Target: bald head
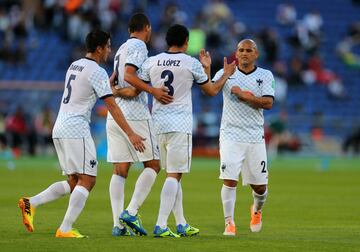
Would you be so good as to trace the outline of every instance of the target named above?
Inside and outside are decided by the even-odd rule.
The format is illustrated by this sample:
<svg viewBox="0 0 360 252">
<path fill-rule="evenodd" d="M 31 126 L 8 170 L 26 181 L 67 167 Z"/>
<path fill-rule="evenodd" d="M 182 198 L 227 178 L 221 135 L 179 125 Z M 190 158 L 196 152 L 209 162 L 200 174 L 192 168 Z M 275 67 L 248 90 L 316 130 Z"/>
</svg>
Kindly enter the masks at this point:
<svg viewBox="0 0 360 252">
<path fill-rule="evenodd" d="M 247 72 L 252 71 L 255 67 L 255 63 L 259 55 L 256 44 L 253 40 L 249 39 L 244 39 L 239 42 L 237 46 L 236 57 L 238 61 L 238 65 L 241 70 L 245 72 Z"/>
<path fill-rule="evenodd" d="M 237 46 L 238 48 L 242 45 L 245 44 L 253 48 L 257 51 L 257 46 L 255 42 L 251 39 L 244 39 L 240 41 Z"/>
</svg>

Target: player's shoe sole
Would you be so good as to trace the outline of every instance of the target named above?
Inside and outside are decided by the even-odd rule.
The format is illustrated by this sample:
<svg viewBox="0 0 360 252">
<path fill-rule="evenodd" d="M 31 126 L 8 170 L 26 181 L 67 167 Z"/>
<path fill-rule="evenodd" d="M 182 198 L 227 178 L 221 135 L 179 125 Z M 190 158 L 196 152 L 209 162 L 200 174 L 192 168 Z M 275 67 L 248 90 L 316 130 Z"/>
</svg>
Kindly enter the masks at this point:
<svg viewBox="0 0 360 252">
<path fill-rule="evenodd" d="M 19 200 L 18 205 L 21 210 L 22 215 L 22 219 L 23 223 L 28 231 L 31 232 L 33 232 L 34 231 L 33 220 L 35 213 L 35 209 L 30 203 L 30 202 L 29 198 L 24 197 Z"/>
</svg>

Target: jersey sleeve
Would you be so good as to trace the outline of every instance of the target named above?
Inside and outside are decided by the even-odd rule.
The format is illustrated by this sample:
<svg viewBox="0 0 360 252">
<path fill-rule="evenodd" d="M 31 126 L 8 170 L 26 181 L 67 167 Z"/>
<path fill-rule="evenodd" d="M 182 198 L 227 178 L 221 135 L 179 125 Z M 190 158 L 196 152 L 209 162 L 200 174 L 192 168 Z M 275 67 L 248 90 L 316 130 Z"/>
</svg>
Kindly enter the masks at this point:
<svg viewBox="0 0 360 252">
<path fill-rule="evenodd" d="M 212 79 L 213 82 L 215 82 L 220 79 L 223 74 L 223 69 L 220 69 L 215 75 Z"/>
<path fill-rule="evenodd" d="M 144 62 L 141 66 L 138 76 L 141 79 L 146 82 L 150 82 L 150 72 L 151 62 L 151 58 L 148 58 L 148 59 L 144 61 Z"/>
<path fill-rule="evenodd" d="M 265 79 L 264 80 L 264 85 L 262 85 L 262 96 L 265 97 L 270 97 L 275 98 L 275 80 L 272 73 L 269 70 L 267 75 Z"/>
<path fill-rule="evenodd" d="M 102 99 L 112 95 L 112 91 L 110 87 L 110 84 L 108 75 L 104 69 L 102 68 L 100 68 L 98 69 L 92 73 L 89 79 L 91 85 L 95 91 L 95 92 L 100 99 Z"/>
<path fill-rule="evenodd" d="M 196 83 L 200 85 L 204 84 L 208 82 L 208 77 L 203 68 L 201 64 L 198 60 L 194 58 L 191 69 L 192 74 Z"/>
<path fill-rule="evenodd" d="M 129 65 L 133 66 L 138 70 L 146 59 L 147 59 L 148 55 L 148 52 L 145 44 L 143 43 L 137 42 L 129 45 L 128 49 L 127 54 L 125 65 Z"/>
</svg>

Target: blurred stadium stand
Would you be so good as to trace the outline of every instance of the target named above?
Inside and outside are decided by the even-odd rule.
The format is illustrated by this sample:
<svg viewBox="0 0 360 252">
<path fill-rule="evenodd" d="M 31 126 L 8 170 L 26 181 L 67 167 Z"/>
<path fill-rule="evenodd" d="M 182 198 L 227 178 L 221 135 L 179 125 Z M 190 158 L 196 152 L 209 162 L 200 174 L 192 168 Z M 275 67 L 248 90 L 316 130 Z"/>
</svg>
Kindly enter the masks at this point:
<svg viewBox="0 0 360 252">
<path fill-rule="evenodd" d="M 13 113 L 18 106 L 22 107 L 29 118 L 27 123 L 32 124 L 32 118 L 47 105 L 56 113 L 60 102 L 63 85 L 63 79 L 69 63 L 74 59 L 82 56 L 80 35 L 87 30 L 72 33 L 71 24 L 78 25 L 77 21 L 86 28 L 96 25 L 108 28 L 112 34 L 113 54 L 127 37 L 126 23 L 129 16 L 136 11 L 143 10 L 150 17 L 153 27 L 153 37 L 149 49 L 151 55 L 164 49 L 164 32 L 172 22 L 182 22 L 190 28 L 198 27 L 206 32 L 206 46 L 212 54 L 214 66 L 212 76 L 221 66 L 218 62 L 225 56 L 231 57 L 238 41 L 245 37 L 255 38 L 261 51 L 260 66 L 274 70 L 276 65 L 282 65 L 284 69 L 282 76 L 288 84 L 283 99 L 275 104 L 273 109 L 265 112 L 267 121 L 276 120 L 281 112 L 287 112 L 286 123 L 287 130 L 301 143 L 303 152 L 312 152 L 316 147 L 315 140 L 331 137 L 338 146 L 352 132 L 360 127 L 360 68 L 349 67 L 336 52 L 338 44 L 348 36 L 349 26 L 360 22 L 360 8 L 359 1 L 343 0 L 319 1 L 307 0 L 285 1 L 275 0 L 237 1 L 184 0 L 175 2 L 156 0 L 131 1 L 127 0 L 85 1 L 74 11 L 70 11 L 58 3 L 71 1 L 7 1 L 1 0 L 0 5 L 0 40 L 2 48 L 0 52 L 0 111 L 5 125 L 5 118 Z M 196 123 L 194 127 L 195 145 L 208 144 L 216 146 L 218 129 L 221 116 L 222 95 L 211 99 L 203 97 L 199 89 L 193 88 L 193 103 Z M 310 40 L 315 37 L 315 43 L 309 46 L 299 43 L 293 43 L 295 26 L 304 24 L 304 17 L 310 13 L 316 13 L 321 16 L 323 23 L 318 31 L 310 35 Z M 312 57 L 318 57 L 326 74 L 330 71 L 330 77 L 320 83 L 309 66 Z M 296 12 L 296 18 L 288 23 L 281 23 L 277 17 L 279 10 L 286 3 L 293 7 Z M 301 59 L 303 65 L 300 69 L 301 83 L 291 83 L 291 61 L 295 56 Z M 353 49 L 355 54 L 359 54 L 359 42 Z M 110 75 L 112 66 L 110 61 L 106 68 Z M 263 30 L 271 31 L 264 39 Z M 274 43 L 267 47 L 266 40 Z M 337 147 L 332 152 L 340 152 Z"/>
</svg>

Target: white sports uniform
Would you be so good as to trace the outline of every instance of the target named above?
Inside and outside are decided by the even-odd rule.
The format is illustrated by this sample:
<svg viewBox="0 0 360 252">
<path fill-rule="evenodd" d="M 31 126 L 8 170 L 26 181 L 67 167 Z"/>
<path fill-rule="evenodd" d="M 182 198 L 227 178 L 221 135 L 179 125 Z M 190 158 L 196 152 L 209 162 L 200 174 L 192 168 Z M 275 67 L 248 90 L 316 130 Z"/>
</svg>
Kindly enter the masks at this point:
<svg viewBox="0 0 360 252">
<path fill-rule="evenodd" d="M 113 119 L 110 113 L 108 113 L 106 126 L 107 134 L 108 151 L 107 156 L 107 161 L 112 163 L 129 162 L 141 161 L 142 162 L 160 158 L 155 136 L 153 133 L 151 116 L 149 111 L 147 95 L 145 92 L 141 92 L 137 97 L 130 99 L 125 99 L 118 97 L 115 98 L 117 104 L 121 109 L 129 124 L 136 133 L 145 138 L 144 144 L 146 149 L 143 153 L 136 151 L 126 135 L 116 123 Z M 116 53 L 114 61 L 114 71 L 116 72 L 118 79 L 118 88 L 132 87 L 124 79 L 125 66 L 129 65 L 133 66 L 137 69 L 139 69 L 148 56 L 148 51 L 144 42 L 136 38 L 130 38 L 123 44 L 120 47 Z"/>
<path fill-rule="evenodd" d="M 220 169 L 220 179 L 238 180 L 241 171 L 242 175 L 243 185 L 250 184 L 267 184 L 268 180 L 267 160 L 264 136 L 264 124 L 263 109 L 255 109 L 240 100 L 233 94 L 230 93 L 233 86 L 239 86 L 242 90 L 251 91 L 255 97 L 274 97 L 275 80 L 271 72 L 257 66 L 252 72 L 246 74 L 238 69 L 228 79 L 223 88 L 223 110 L 220 131 L 220 156 L 221 160 Z M 213 81 L 219 80 L 223 73 L 223 68 L 214 75 Z"/>
<path fill-rule="evenodd" d="M 200 85 L 207 82 L 208 78 L 200 62 L 196 59 L 183 53 L 174 53 L 164 52 L 147 59 L 142 66 L 140 76 L 145 81 L 151 81 L 154 87 L 158 87 L 165 85 L 169 90 L 169 94 L 173 96 L 173 102 L 169 104 L 164 105 L 154 99 L 153 104 L 152 115 L 156 134 L 158 138 L 162 167 L 166 169 L 168 173 L 186 173 L 190 171 L 192 144 L 192 102 L 191 89 L 194 81 Z"/>
<path fill-rule="evenodd" d="M 102 99 L 112 95 L 108 76 L 105 70 L 98 65 L 94 60 L 87 58 L 83 58 L 72 63 L 66 73 L 65 87 L 60 108 L 53 130 L 53 136 L 54 143 L 61 167 L 64 174 L 68 175 L 77 173 L 97 176 L 97 163 L 95 146 L 90 131 L 90 121 L 91 111 L 98 97 Z"/>
</svg>

